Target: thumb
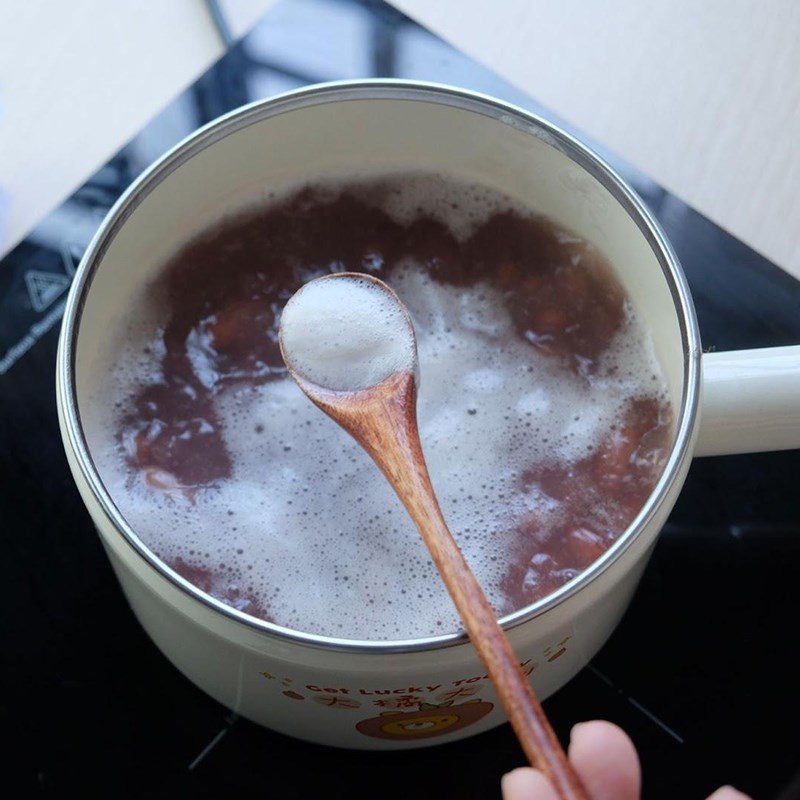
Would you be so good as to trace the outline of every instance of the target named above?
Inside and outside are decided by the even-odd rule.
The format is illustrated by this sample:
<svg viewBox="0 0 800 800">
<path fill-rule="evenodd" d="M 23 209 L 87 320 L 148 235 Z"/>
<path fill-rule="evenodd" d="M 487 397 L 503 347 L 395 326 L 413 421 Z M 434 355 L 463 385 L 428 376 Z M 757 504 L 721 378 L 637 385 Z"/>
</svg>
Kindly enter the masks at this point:
<svg viewBox="0 0 800 800">
<path fill-rule="evenodd" d="M 558 796 L 552 786 L 543 773 L 536 769 L 528 767 L 514 769 L 503 777 L 501 782 L 503 800 L 558 800 Z"/>
</svg>

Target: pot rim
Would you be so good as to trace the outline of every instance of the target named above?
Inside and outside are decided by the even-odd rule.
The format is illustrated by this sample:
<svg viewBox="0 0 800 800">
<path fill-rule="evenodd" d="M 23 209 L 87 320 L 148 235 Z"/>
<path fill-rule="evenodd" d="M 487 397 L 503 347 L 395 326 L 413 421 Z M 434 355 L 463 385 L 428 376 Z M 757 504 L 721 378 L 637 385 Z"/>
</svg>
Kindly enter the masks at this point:
<svg viewBox="0 0 800 800">
<path fill-rule="evenodd" d="M 697 418 L 700 389 L 700 338 L 691 295 L 682 268 L 663 231 L 631 187 L 593 151 L 554 124 L 519 107 L 480 93 L 438 83 L 389 79 L 368 79 L 315 84 L 250 103 L 215 119 L 181 141 L 137 177 L 109 211 L 89 245 L 76 272 L 66 304 L 58 348 L 57 399 L 63 413 L 65 443 L 71 447 L 81 473 L 102 510 L 119 535 L 146 564 L 184 594 L 211 610 L 266 636 L 320 649 L 374 654 L 427 651 L 467 643 L 466 631 L 413 639 L 384 641 L 338 638 L 296 631 L 246 614 L 201 591 L 159 559 L 134 532 L 112 500 L 99 475 L 90 454 L 79 418 L 75 377 L 76 345 L 84 299 L 106 250 L 125 221 L 154 188 L 195 154 L 249 125 L 291 111 L 324 103 L 357 100 L 393 100 L 437 103 L 484 115 L 543 140 L 573 160 L 603 185 L 632 218 L 654 252 L 668 284 L 678 318 L 683 350 L 683 388 L 674 445 L 663 471 L 646 504 L 617 541 L 589 567 L 553 593 L 500 619 L 501 626 L 507 631 L 540 616 L 585 588 L 616 562 L 636 540 L 664 503 L 685 461 L 691 457 L 692 434 Z"/>
</svg>

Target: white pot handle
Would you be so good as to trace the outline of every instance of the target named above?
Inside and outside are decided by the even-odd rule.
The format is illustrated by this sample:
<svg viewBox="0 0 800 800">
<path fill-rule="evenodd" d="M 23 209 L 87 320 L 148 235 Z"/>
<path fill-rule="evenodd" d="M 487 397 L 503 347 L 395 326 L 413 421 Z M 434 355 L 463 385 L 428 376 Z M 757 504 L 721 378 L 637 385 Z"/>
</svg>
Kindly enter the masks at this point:
<svg viewBox="0 0 800 800">
<path fill-rule="evenodd" d="M 702 354 L 703 388 L 699 432 L 694 455 L 719 455 L 800 448 L 800 346 L 782 347 Z"/>
</svg>

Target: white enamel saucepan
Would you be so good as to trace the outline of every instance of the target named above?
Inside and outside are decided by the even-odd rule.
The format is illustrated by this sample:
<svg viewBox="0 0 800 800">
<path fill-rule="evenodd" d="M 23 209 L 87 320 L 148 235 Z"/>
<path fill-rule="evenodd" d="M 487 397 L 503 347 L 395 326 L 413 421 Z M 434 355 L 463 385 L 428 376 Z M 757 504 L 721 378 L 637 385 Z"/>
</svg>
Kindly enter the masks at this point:
<svg viewBox="0 0 800 800">
<path fill-rule="evenodd" d="M 680 491 L 692 456 L 800 447 L 800 347 L 703 355 L 687 283 L 668 241 L 632 190 L 597 156 L 552 124 L 494 99 L 450 87 L 396 81 L 365 81 L 314 86 L 241 108 L 204 127 L 172 150 L 140 177 L 110 211 L 84 257 L 68 299 L 58 352 L 57 391 L 61 428 L 70 467 L 134 613 L 160 649 L 191 680 L 228 707 L 275 730 L 317 742 L 346 747 L 395 749 L 442 743 L 483 731 L 505 720 L 475 651 L 461 632 L 409 641 L 353 641 L 302 633 L 247 616 L 202 592 L 159 560 L 124 520 L 96 471 L 81 419 L 104 352 L 129 299 L 184 242 L 220 218 L 275 191 L 323 177 L 349 177 L 409 170 L 439 171 L 501 190 L 591 241 L 607 256 L 653 336 L 676 416 L 674 444 L 663 474 L 644 508 L 620 539 L 588 569 L 551 595 L 503 619 L 503 625 L 540 698 L 545 698 L 571 678 L 602 646 L 626 610 L 658 535 Z"/>
</svg>

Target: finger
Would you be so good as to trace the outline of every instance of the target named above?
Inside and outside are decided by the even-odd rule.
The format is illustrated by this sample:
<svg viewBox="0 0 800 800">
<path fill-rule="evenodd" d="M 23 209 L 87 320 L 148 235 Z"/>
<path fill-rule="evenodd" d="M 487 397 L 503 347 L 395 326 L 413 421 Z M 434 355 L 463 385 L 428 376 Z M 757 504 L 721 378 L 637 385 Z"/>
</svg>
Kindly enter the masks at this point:
<svg viewBox="0 0 800 800">
<path fill-rule="evenodd" d="M 593 721 L 576 725 L 572 730 L 569 751 L 569 757 L 581 778 L 588 793 L 592 800 L 640 800 L 641 774 L 638 756 L 630 738 L 617 726 L 605 721 Z"/>
<path fill-rule="evenodd" d="M 549 781 L 539 770 L 527 767 L 516 769 L 504 776 L 501 781 L 503 800 L 558 800 L 558 796 Z"/>
<path fill-rule="evenodd" d="M 741 792 L 730 786 L 723 786 L 709 796 L 708 800 L 750 800 L 749 796 Z"/>
</svg>

